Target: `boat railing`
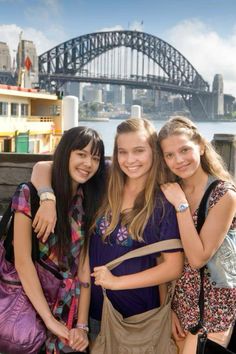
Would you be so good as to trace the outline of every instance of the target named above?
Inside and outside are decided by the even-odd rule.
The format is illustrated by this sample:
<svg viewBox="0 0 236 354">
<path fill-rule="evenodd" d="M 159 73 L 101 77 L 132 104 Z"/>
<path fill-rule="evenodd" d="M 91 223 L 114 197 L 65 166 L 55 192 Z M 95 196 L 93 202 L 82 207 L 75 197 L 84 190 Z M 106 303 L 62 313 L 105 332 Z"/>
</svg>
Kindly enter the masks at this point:
<svg viewBox="0 0 236 354">
<path fill-rule="evenodd" d="M 53 122 L 55 118 L 55 116 L 29 116 L 31 117 L 27 117 L 27 121 L 30 122 Z"/>
</svg>

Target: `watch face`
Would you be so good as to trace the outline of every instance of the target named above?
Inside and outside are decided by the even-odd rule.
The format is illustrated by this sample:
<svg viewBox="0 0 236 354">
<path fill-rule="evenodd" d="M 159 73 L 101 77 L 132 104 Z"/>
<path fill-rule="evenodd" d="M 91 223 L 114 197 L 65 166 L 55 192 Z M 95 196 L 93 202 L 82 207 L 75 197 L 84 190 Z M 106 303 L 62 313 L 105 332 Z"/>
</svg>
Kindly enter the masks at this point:
<svg viewBox="0 0 236 354">
<path fill-rule="evenodd" d="M 186 210 L 187 208 L 188 210 L 189 205 L 186 203 L 182 203 L 182 205 L 181 203 L 177 209 L 177 212 L 182 212 Z"/>
</svg>

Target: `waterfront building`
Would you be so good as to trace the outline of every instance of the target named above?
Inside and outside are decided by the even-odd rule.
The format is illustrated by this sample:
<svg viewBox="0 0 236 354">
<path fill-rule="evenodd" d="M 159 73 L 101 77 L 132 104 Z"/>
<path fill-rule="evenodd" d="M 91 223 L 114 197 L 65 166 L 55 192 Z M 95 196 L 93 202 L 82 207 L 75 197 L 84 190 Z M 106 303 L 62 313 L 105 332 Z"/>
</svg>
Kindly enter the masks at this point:
<svg viewBox="0 0 236 354">
<path fill-rule="evenodd" d="M 213 94 L 213 116 L 216 117 L 220 115 L 224 115 L 224 101 L 223 82 L 223 76 L 220 74 L 216 74 L 214 77 L 212 90 Z"/>
<path fill-rule="evenodd" d="M 78 82 L 68 81 L 63 85 L 63 89 L 62 87 L 65 96 L 71 95 L 77 97 L 79 100 L 80 96 L 80 83 Z"/>
<path fill-rule="evenodd" d="M 41 92 L 35 89 L 30 89 L 13 86 L 4 85 L 0 85 L 0 151 L 5 152 L 19 152 L 42 153 L 52 152 L 60 138 L 62 133 L 63 124 L 62 119 L 62 100 L 58 99 L 57 95 Z"/>
<path fill-rule="evenodd" d="M 4 42 L 0 42 L 0 71 L 10 71 L 11 69 L 11 58 L 9 49 L 8 45 Z"/>
<path fill-rule="evenodd" d="M 125 105 L 127 106 L 131 106 L 133 102 L 133 92 L 132 88 L 128 87 L 125 87 Z"/>
<path fill-rule="evenodd" d="M 114 105 L 124 105 L 125 103 L 125 93 L 124 86 L 115 85 L 111 85 L 110 89 L 114 92 Z"/>
<path fill-rule="evenodd" d="M 32 41 L 24 40 L 20 39 L 18 46 L 17 53 L 17 66 L 18 80 L 18 84 L 19 86 L 28 88 L 32 88 L 34 84 L 38 83 L 38 58 L 35 45 Z"/>
<path fill-rule="evenodd" d="M 85 86 L 83 89 L 83 100 L 86 102 L 91 102 L 102 103 L 103 101 L 103 93 L 101 88 L 97 88 L 97 86 L 95 85 L 91 85 L 89 86 Z"/>
</svg>

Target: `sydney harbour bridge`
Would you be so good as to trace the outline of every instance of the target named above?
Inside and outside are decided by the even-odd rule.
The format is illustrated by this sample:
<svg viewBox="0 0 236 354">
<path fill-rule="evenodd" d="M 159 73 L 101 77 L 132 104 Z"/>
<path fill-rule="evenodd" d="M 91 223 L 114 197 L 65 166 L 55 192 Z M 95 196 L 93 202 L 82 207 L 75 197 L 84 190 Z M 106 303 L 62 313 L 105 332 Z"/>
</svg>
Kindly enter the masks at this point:
<svg viewBox="0 0 236 354">
<path fill-rule="evenodd" d="M 60 44 L 39 56 L 39 86 L 48 90 L 59 90 L 67 82 L 71 81 L 120 85 L 127 87 L 138 89 L 148 89 L 158 91 L 167 91 L 172 93 L 181 95 L 191 113 L 194 118 L 203 119 L 211 119 L 214 115 L 213 109 L 214 103 L 214 99 L 217 99 L 216 94 L 210 91 L 209 85 L 200 74 L 182 54 L 172 46 L 163 40 L 155 36 L 143 32 L 126 30 L 127 31 L 113 31 L 93 33 L 88 34 L 77 37 Z"/>
</svg>

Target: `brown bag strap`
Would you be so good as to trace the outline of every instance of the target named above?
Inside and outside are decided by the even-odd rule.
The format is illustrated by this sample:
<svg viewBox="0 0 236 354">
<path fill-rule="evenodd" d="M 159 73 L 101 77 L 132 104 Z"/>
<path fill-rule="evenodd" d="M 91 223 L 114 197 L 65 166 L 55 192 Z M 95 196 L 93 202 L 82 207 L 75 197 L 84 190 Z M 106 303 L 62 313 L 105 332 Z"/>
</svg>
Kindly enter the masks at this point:
<svg viewBox="0 0 236 354">
<path fill-rule="evenodd" d="M 168 239 L 170 240 L 159 241 L 155 243 L 144 246 L 126 253 L 126 254 L 122 256 L 117 258 L 106 264 L 106 267 L 110 270 L 114 269 L 116 266 L 120 265 L 123 261 L 137 257 L 143 256 L 159 252 L 171 250 L 182 249 L 182 244 L 180 240 L 178 239 Z"/>
</svg>

